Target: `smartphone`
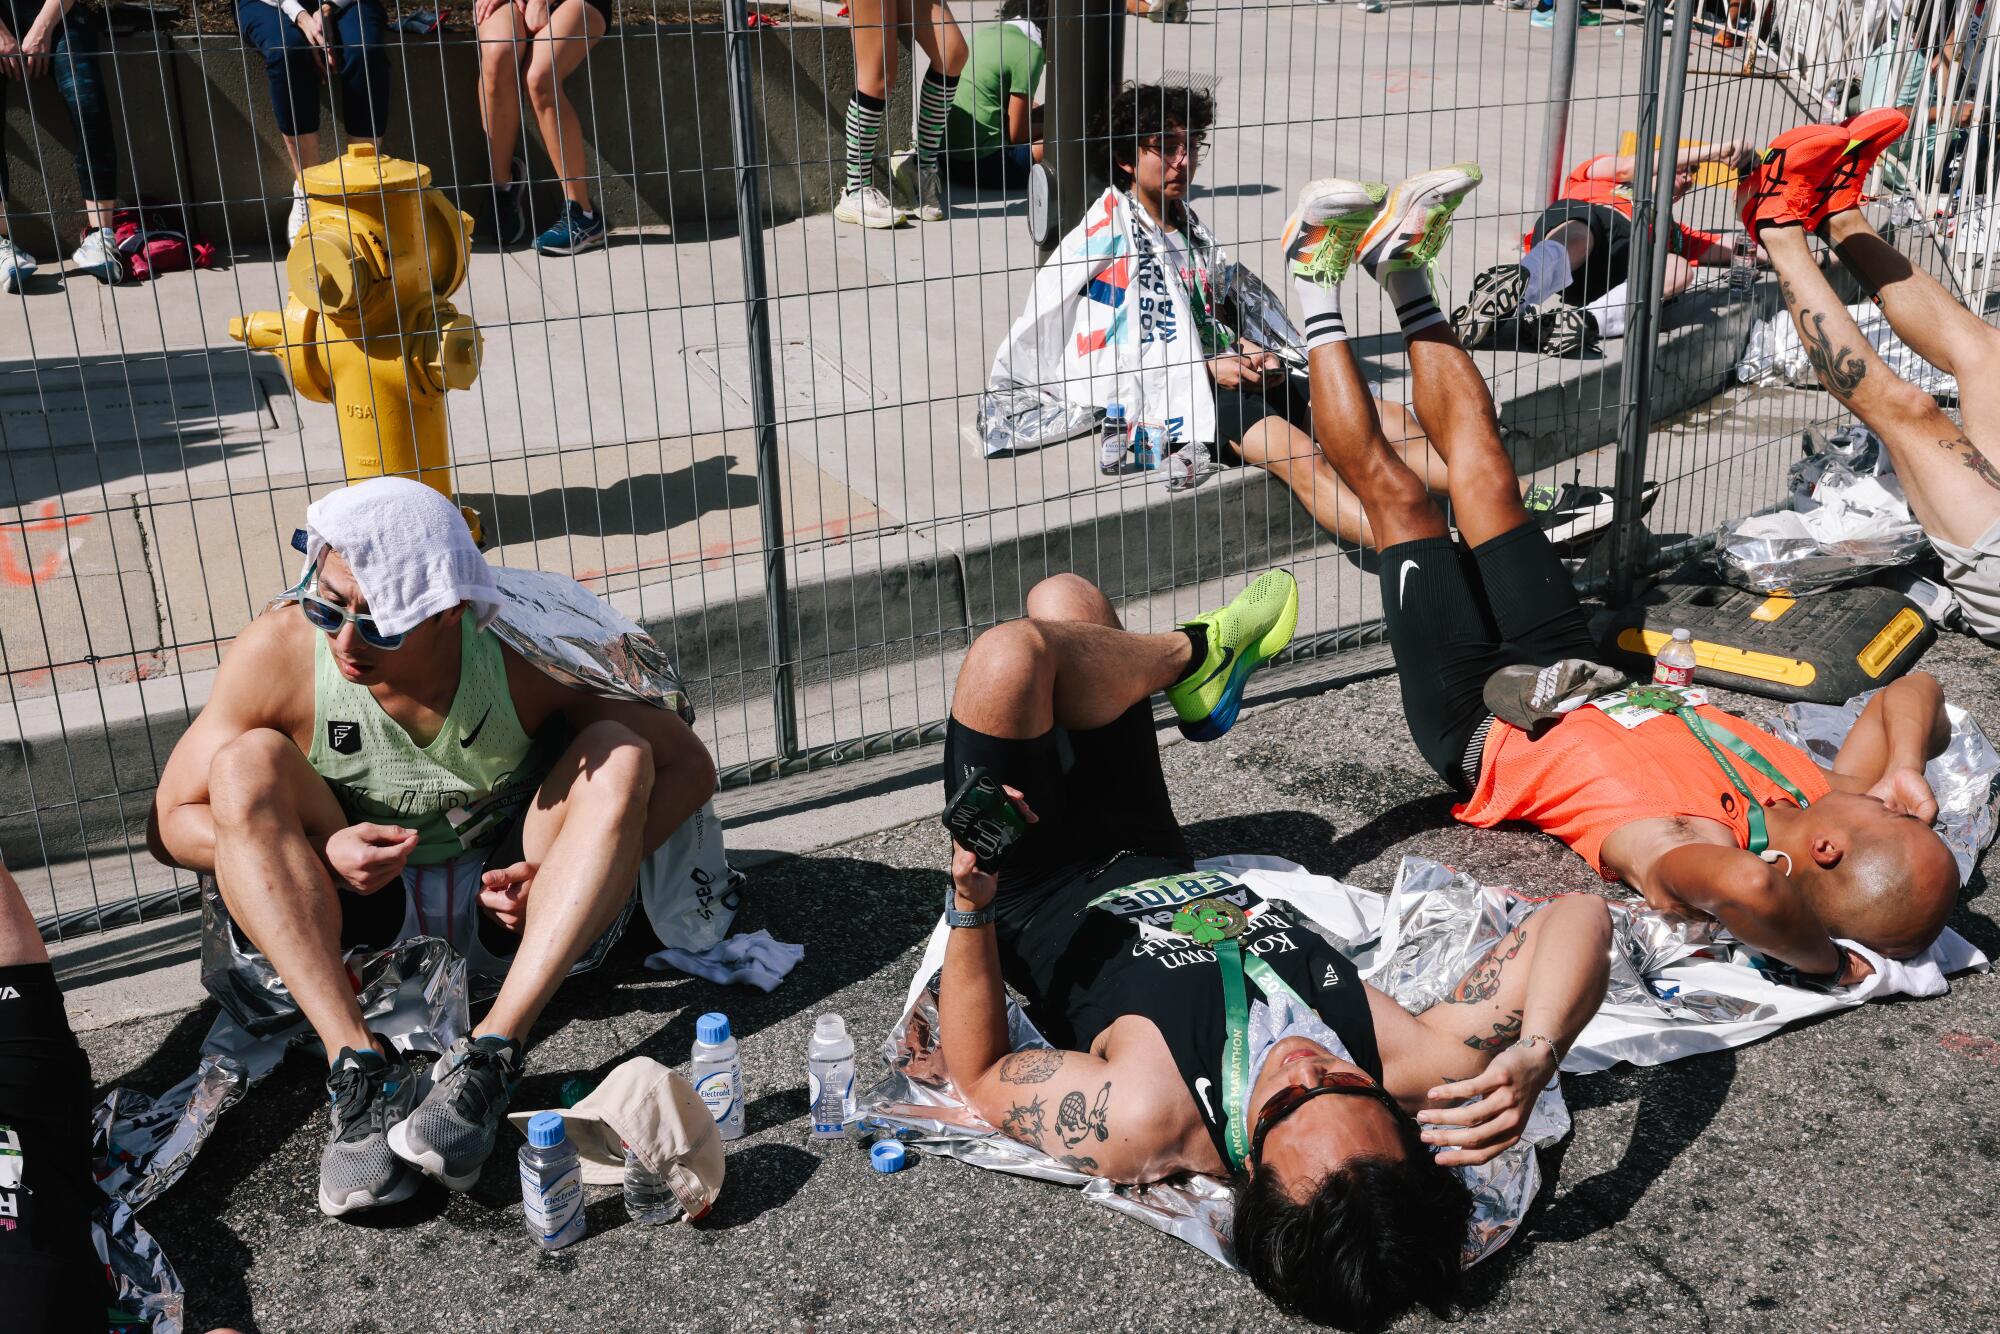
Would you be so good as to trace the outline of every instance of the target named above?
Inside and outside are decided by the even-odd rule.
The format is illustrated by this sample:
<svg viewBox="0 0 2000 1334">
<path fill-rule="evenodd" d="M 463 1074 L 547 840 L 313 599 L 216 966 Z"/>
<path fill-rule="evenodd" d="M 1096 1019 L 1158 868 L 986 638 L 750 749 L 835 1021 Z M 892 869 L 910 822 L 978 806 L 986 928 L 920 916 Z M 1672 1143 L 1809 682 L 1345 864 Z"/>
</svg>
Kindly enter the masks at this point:
<svg viewBox="0 0 2000 1334">
<path fill-rule="evenodd" d="M 1027 821 L 988 770 L 976 767 L 969 771 L 943 811 L 942 823 L 958 843 L 973 853 L 980 868 L 989 870 L 1027 830 Z"/>
</svg>

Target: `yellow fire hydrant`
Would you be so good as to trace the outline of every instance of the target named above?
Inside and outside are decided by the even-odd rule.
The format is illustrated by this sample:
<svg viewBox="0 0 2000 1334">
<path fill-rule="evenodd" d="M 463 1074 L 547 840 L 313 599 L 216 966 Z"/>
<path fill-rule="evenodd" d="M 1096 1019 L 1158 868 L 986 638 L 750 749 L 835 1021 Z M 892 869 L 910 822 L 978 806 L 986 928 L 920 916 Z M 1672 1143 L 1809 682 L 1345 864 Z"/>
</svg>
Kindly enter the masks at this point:
<svg viewBox="0 0 2000 1334">
<path fill-rule="evenodd" d="M 341 157 L 305 171 L 300 178 L 309 200 L 308 226 L 294 239 L 287 260 L 288 298 L 283 311 L 262 311 L 231 320 L 230 336 L 255 350 L 277 352 L 302 397 L 336 405 L 348 482 L 381 475 L 411 476 L 452 496 L 444 393 L 470 387 L 479 372 L 482 342 L 477 328 L 446 299 L 462 285 L 467 273 L 471 219 L 429 185 L 432 172 L 421 164 L 379 155 L 368 144 L 354 144 Z"/>
</svg>

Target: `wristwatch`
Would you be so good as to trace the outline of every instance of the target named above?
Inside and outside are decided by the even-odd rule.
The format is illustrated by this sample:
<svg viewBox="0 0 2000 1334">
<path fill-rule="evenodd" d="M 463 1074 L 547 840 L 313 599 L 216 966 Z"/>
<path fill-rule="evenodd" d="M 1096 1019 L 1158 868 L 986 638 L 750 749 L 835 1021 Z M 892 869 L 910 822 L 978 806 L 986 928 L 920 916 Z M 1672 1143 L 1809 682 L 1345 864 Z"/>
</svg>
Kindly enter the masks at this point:
<svg viewBox="0 0 2000 1334">
<path fill-rule="evenodd" d="M 947 925 L 952 928 L 978 928 L 990 925 L 997 919 L 997 909 L 990 903 L 984 908 L 970 912 L 960 910 L 955 907 L 955 891 L 948 885 L 945 898 L 944 914 Z"/>
</svg>

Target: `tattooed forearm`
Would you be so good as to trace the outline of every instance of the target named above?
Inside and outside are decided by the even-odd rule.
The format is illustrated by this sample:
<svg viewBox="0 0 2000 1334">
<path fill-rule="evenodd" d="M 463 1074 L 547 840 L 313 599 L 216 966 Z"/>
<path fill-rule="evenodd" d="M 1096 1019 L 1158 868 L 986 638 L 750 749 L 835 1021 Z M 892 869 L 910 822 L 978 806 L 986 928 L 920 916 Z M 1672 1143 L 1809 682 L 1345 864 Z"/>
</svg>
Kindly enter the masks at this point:
<svg viewBox="0 0 2000 1334">
<path fill-rule="evenodd" d="M 1043 1083 L 1062 1066 L 1063 1053 L 1047 1048 L 1034 1048 L 1012 1053 L 1003 1059 L 999 1068 L 1000 1077 L 1003 1082 L 1027 1085 Z"/>
<path fill-rule="evenodd" d="M 1095 1174 L 1101 1172 L 1098 1163 L 1094 1157 L 1082 1155 L 1063 1155 L 1057 1160 L 1063 1165 L 1075 1170 Z"/>
<path fill-rule="evenodd" d="M 1824 386 L 1837 397 L 1844 400 L 1850 398 L 1865 376 L 1866 366 L 1861 356 L 1844 343 L 1835 350 L 1825 330 L 1826 315 L 1800 308 L 1794 322 L 1809 361 Z"/>
<path fill-rule="evenodd" d="M 1962 435 L 1956 438 L 1938 440 L 1938 446 L 1959 455 L 1965 467 L 1972 471 L 1978 478 L 1990 487 L 2000 491 L 2000 473 L 1968 438 Z"/>
<path fill-rule="evenodd" d="M 1497 1052 L 1512 1044 L 1519 1038 L 1522 1028 L 1522 1010 L 1513 1010 L 1508 1017 L 1495 1023 L 1488 1033 L 1471 1036 L 1464 1040 L 1464 1045 L 1475 1051 L 1485 1053 Z"/>
<path fill-rule="evenodd" d="M 1107 1110 L 1111 1084 L 1106 1082 L 1093 1102 L 1087 1105 L 1084 1093 L 1072 1091 L 1064 1095 L 1059 1104 L 1055 1126 L 1056 1133 L 1064 1145 L 1072 1148 L 1087 1140 L 1094 1134 L 1099 1143 L 1108 1140 Z"/>
<path fill-rule="evenodd" d="M 1445 999 L 1446 1003 L 1474 1004 L 1490 999 L 1499 989 L 1503 965 L 1515 957 L 1525 943 L 1525 926 L 1515 928 L 1511 935 L 1493 947 L 1466 975 Z"/>
<path fill-rule="evenodd" d="M 1045 1127 L 1045 1113 L 1043 1101 L 1039 1098 L 1033 1098 L 1029 1104 L 1014 1104 L 1005 1115 L 1000 1128 L 1003 1134 L 1018 1141 L 1039 1147 Z"/>
</svg>

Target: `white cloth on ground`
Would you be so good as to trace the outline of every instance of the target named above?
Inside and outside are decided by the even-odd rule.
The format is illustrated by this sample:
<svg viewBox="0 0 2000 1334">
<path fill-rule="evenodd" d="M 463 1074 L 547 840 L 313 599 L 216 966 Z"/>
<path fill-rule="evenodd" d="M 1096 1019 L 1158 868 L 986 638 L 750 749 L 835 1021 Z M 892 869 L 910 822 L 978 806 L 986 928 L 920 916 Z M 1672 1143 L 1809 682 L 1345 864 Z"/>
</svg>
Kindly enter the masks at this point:
<svg viewBox="0 0 2000 1334">
<path fill-rule="evenodd" d="M 655 971 L 678 970 L 721 985 L 736 984 L 754 986 L 767 993 L 775 989 L 804 956 L 803 945 L 779 943 L 764 930 L 727 938 L 700 952 L 668 947 L 647 957 L 646 966 Z"/>
<path fill-rule="evenodd" d="M 435 489 L 408 478 L 378 477 L 336 491 L 311 504 L 306 511 L 307 551 L 301 583 L 330 547 L 344 558 L 368 604 L 368 615 L 385 634 L 406 632 L 432 615 L 467 602 L 476 625 L 483 629 L 499 611 L 500 598 L 492 569 L 480 552 L 458 507 Z"/>
</svg>

